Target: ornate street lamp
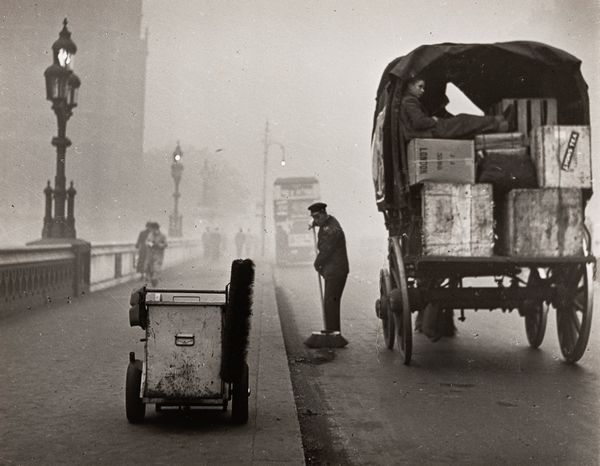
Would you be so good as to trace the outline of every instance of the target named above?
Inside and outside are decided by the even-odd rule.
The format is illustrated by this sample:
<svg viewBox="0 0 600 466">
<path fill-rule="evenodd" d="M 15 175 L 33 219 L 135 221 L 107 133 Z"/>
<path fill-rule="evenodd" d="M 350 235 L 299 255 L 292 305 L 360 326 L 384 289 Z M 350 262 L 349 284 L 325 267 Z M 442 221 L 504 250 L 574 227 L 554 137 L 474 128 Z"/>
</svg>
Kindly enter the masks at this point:
<svg viewBox="0 0 600 466">
<path fill-rule="evenodd" d="M 71 39 L 71 34 L 67 27 L 67 18 L 63 22 L 63 28 L 60 32 L 58 40 L 52 45 L 53 55 L 53 63 L 44 72 L 46 83 L 46 99 L 52 102 L 52 108 L 56 114 L 58 127 L 58 135 L 52 139 L 52 145 L 56 146 L 57 156 L 56 173 L 54 190 L 50 186 L 50 180 L 44 191 L 46 200 L 44 223 L 42 233 L 42 239 L 48 239 L 75 238 L 74 197 L 76 192 L 71 181 L 70 189 L 66 189 L 65 163 L 66 149 L 72 143 L 66 136 L 66 124 L 72 113 L 73 108 L 77 106 L 78 89 L 81 83 L 79 79 L 72 70 L 73 57 L 77 50 L 75 43 Z M 54 200 L 54 217 L 52 217 L 52 196 Z M 68 204 L 68 212 L 65 218 L 65 204 Z"/>
<path fill-rule="evenodd" d="M 171 165 L 171 172 L 175 185 L 175 191 L 173 195 L 174 199 L 174 212 L 170 215 L 169 230 L 169 236 L 174 237 L 182 237 L 182 215 L 179 214 L 178 209 L 178 201 L 180 196 L 179 189 L 179 184 L 181 180 L 183 169 L 184 168 L 182 162 L 183 153 L 180 147 L 179 140 L 172 156 L 173 161 Z"/>
</svg>

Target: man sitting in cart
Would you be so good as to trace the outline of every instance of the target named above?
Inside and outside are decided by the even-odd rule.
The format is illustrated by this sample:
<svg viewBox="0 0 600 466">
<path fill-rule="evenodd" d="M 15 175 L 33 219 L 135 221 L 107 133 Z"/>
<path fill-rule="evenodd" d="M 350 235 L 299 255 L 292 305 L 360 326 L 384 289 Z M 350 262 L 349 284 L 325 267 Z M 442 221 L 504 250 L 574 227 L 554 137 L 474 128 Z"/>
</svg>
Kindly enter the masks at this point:
<svg viewBox="0 0 600 466">
<path fill-rule="evenodd" d="M 420 99 L 424 95 L 426 88 L 425 80 L 420 77 L 413 77 L 407 81 L 401 102 L 400 117 L 407 139 L 420 138 L 449 139 L 472 139 L 476 134 L 493 133 L 503 133 L 510 132 L 515 130 L 514 124 L 516 113 L 514 105 L 508 106 L 503 115 L 495 116 L 482 116 L 467 114 L 461 114 L 454 116 L 446 116 L 442 117 L 430 116 Z"/>
</svg>

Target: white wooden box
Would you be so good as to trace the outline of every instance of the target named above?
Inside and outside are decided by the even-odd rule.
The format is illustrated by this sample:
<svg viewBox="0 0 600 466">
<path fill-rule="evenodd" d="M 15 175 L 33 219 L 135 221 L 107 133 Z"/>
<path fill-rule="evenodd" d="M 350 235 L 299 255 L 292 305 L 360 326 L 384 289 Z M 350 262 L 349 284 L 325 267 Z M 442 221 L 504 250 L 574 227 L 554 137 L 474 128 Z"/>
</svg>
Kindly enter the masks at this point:
<svg viewBox="0 0 600 466">
<path fill-rule="evenodd" d="M 493 201 L 491 184 L 474 184 L 425 182 L 421 187 L 421 212 L 422 216 L 421 249 L 422 255 L 461 256 L 480 256 L 485 257 L 493 255 Z"/>
<path fill-rule="evenodd" d="M 551 257 L 578 256 L 582 254 L 583 227 L 583 207 L 581 190 L 577 189 L 546 188 L 544 189 L 516 189 L 509 192 L 506 198 L 502 217 L 499 225 L 503 232 L 503 251 L 510 256 L 533 257 Z"/>
<path fill-rule="evenodd" d="M 590 130 L 589 126 L 541 126 L 533 132 L 531 151 L 534 162 L 536 166 L 539 187 L 586 188 L 592 188 L 592 176 Z"/>
<path fill-rule="evenodd" d="M 148 317 L 146 332 L 146 363 L 145 380 L 143 386 L 143 396 L 150 398 L 163 398 L 187 400 L 197 398 L 219 398 L 222 393 L 222 384 L 220 376 L 222 329 L 222 313 L 223 305 L 216 303 L 186 303 L 147 301 Z"/>
</svg>

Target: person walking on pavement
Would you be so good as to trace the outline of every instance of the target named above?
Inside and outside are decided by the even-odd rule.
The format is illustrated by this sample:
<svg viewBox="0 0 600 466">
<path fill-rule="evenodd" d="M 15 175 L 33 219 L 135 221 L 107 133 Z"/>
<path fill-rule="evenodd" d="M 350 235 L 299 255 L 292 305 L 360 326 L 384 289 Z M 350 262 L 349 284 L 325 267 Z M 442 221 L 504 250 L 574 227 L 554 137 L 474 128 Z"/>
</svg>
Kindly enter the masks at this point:
<svg viewBox="0 0 600 466">
<path fill-rule="evenodd" d="M 239 228 L 239 231 L 236 233 L 235 238 L 235 243 L 237 255 L 237 258 L 241 258 L 242 256 L 244 245 L 246 238 L 242 228 Z"/>
<path fill-rule="evenodd" d="M 345 235 L 337 219 L 327 213 L 325 203 L 318 202 L 308 206 L 313 222 L 312 228 L 319 227 L 317 245 L 318 252 L 314 264 L 314 268 L 324 279 L 325 286 L 324 297 L 324 316 L 325 332 L 341 332 L 340 311 L 341 299 L 349 271 L 349 266 L 346 247 Z"/>
<path fill-rule="evenodd" d="M 146 261 L 146 278 L 149 279 L 152 286 L 157 286 L 164 257 L 164 251 L 167 246 L 167 241 L 165 235 L 160 230 L 160 225 L 156 222 L 151 222 L 151 230 L 146 239 L 147 252 Z"/>
<path fill-rule="evenodd" d="M 147 221 L 144 230 L 140 231 L 135 246 L 138 251 L 137 257 L 136 270 L 141 276 L 142 281 L 145 277 L 145 265 L 147 248 L 146 247 L 146 239 L 151 230 L 151 223 L 153 222 Z"/>
</svg>

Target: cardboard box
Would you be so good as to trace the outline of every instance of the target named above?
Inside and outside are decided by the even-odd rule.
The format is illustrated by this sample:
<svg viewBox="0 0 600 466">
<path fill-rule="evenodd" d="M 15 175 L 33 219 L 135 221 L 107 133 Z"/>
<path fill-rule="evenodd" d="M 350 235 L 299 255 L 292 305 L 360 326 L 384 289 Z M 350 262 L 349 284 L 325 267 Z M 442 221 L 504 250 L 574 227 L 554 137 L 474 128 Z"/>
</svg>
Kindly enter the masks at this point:
<svg viewBox="0 0 600 466">
<path fill-rule="evenodd" d="M 533 132 L 532 145 L 532 157 L 536 166 L 539 187 L 586 188 L 592 188 L 591 146 L 589 126 L 543 126 L 538 128 Z"/>
<path fill-rule="evenodd" d="M 499 228 L 502 232 L 500 237 L 503 244 L 502 250 L 506 255 L 521 257 L 553 257 L 576 256 L 582 255 L 583 225 L 583 213 L 582 194 L 580 189 L 544 188 L 546 189 L 520 189 L 512 190 L 507 194 L 499 221 Z"/>
<path fill-rule="evenodd" d="M 413 185 L 426 181 L 436 181 L 452 183 L 475 183 L 475 162 L 473 141 L 462 140 L 428 139 L 417 138 L 410 141 L 407 149 L 409 184 Z"/>
<path fill-rule="evenodd" d="M 493 209 L 492 188 L 491 184 L 468 184 L 424 182 L 421 189 L 421 213 L 422 217 L 421 240 L 421 255 L 464 256 L 491 256 L 493 252 Z"/>
<path fill-rule="evenodd" d="M 512 104 L 515 106 L 516 112 L 517 131 L 524 135 L 527 143 L 529 144 L 530 132 L 540 126 L 547 125 L 557 125 L 557 101 L 553 98 L 539 98 L 523 99 L 509 98 L 501 101 L 493 106 L 491 113 L 495 115 L 502 115 L 508 106 Z"/>
</svg>

